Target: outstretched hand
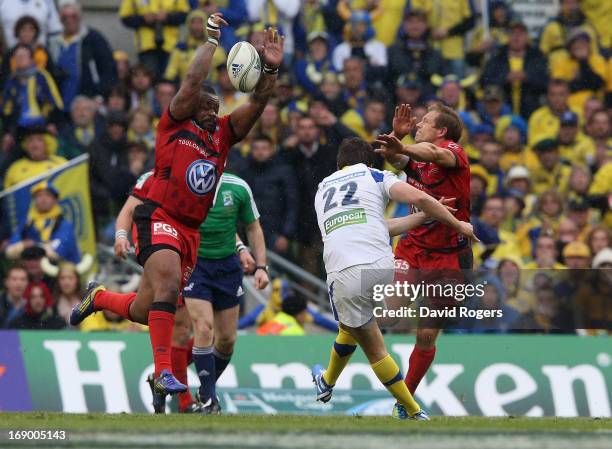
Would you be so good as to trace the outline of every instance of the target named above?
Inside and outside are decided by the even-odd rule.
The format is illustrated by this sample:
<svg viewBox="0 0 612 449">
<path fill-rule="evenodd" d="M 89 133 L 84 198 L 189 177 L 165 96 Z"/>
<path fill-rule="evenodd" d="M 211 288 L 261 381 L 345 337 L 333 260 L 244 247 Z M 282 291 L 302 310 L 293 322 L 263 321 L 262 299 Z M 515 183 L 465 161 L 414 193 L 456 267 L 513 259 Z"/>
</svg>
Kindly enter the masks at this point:
<svg viewBox="0 0 612 449">
<path fill-rule="evenodd" d="M 264 64 L 272 68 L 278 68 L 281 64 L 283 60 L 284 43 L 285 37 L 278 34 L 277 28 L 269 28 L 265 30 L 264 44 L 261 46 L 260 51 Z"/>
<path fill-rule="evenodd" d="M 217 12 L 211 15 L 210 15 L 207 22 L 206 31 L 210 37 L 212 37 L 218 40 L 221 36 L 220 28 L 223 26 L 228 26 L 228 22 L 223 19 L 223 13 Z M 215 25 L 211 27 L 210 21 Z M 218 27 L 216 30 L 214 27 L 215 26 Z"/>
<path fill-rule="evenodd" d="M 412 115 L 411 106 L 408 104 L 402 104 L 395 108 L 395 112 L 392 123 L 394 135 L 400 140 L 407 135 L 411 133 L 413 127 L 416 120 Z"/>
<path fill-rule="evenodd" d="M 381 144 L 380 148 L 376 148 L 374 151 L 380 154 L 386 158 L 397 156 L 402 154 L 403 145 L 399 139 L 393 135 L 380 134 L 375 141 L 375 143 Z"/>
</svg>

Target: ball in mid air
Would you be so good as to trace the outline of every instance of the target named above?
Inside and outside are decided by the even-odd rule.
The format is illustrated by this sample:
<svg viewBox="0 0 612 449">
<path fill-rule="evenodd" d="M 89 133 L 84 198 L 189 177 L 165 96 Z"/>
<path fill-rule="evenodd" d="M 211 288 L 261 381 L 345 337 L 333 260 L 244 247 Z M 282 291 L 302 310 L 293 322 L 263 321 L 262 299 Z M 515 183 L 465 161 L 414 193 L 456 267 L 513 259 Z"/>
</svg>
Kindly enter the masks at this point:
<svg viewBox="0 0 612 449">
<path fill-rule="evenodd" d="M 259 55 L 253 45 L 247 42 L 238 42 L 230 50 L 227 60 L 227 68 L 231 83 L 238 90 L 242 92 L 250 92 L 254 90 L 261 76 L 262 66 Z"/>
</svg>

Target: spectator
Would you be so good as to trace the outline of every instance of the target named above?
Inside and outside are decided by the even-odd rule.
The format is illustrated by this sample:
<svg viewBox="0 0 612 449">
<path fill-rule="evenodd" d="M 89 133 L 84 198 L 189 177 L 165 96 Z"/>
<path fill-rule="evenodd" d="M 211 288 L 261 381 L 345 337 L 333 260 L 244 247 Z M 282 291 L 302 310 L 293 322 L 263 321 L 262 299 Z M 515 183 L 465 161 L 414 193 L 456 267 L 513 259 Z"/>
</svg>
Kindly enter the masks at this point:
<svg viewBox="0 0 612 449">
<path fill-rule="evenodd" d="M 531 149 L 524 147 L 526 136 L 526 126 L 512 121 L 509 126 L 504 129 L 500 138 L 503 148 L 503 153 L 500 161 L 500 165 L 503 170 L 507 171 L 512 167 L 516 165 L 526 165 L 532 167 L 537 165 L 537 157 Z"/>
<path fill-rule="evenodd" d="M 440 53 L 429 44 L 427 38 L 428 29 L 426 12 L 418 9 L 412 9 L 405 14 L 398 40 L 389 48 L 388 56 L 389 64 L 388 68 L 390 81 L 395 83 L 402 75 L 406 76 L 411 74 L 415 76 L 414 83 L 419 82 L 426 94 L 432 94 L 434 90 L 430 81 L 433 74 L 447 75 L 443 58 Z"/>
<path fill-rule="evenodd" d="M 113 60 L 114 60 L 117 72 L 117 79 L 115 85 L 119 84 L 125 86 L 127 86 L 129 82 L 130 64 L 129 58 L 128 54 L 124 51 L 120 50 L 115 50 L 113 53 Z"/>
<path fill-rule="evenodd" d="M 66 111 L 71 106 L 74 99 L 79 95 L 106 98 L 110 92 L 111 88 L 117 81 L 117 72 L 112 50 L 106 38 L 98 31 L 83 24 L 81 6 L 76 3 L 66 3 L 61 6 L 59 12 L 63 28 L 62 34 L 58 34 L 49 40 L 49 52 L 58 72 L 58 82 Z"/>
<path fill-rule="evenodd" d="M 533 269 L 562 269 L 567 267 L 557 261 L 557 251 L 555 239 L 550 234 L 543 233 L 537 238 L 535 248 L 535 255 L 533 261 L 525 264 L 524 268 L 528 270 Z"/>
<path fill-rule="evenodd" d="M 428 0 L 413 0 L 411 6 L 415 9 L 419 8 L 427 11 L 429 24 L 431 28 L 430 37 L 435 43 L 436 48 L 439 48 L 443 57 L 450 62 L 452 72 L 459 78 L 463 78 L 465 69 L 465 53 L 464 49 L 465 43 L 464 35 L 474 27 L 476 20 L 476 15 L 469 0 L 441 0 L 435 3 Z"/>
<path fill-rule="evenodd" d="M 257 329 L 257 335 L 263 335 L 296 336 L 306 335 L 303 327 L 308 318 L 307 303 L 304 298 L 297 296 L 289 296 L 282 300 L 281 305 L 281 311 L 276 314 L 272 320 L 266 322 Z"/>
<path fill-rule="evenodd" d="M 592 166 L 596 169 L 602 166 L 601 162 L 604 157 L 612 146 L 612 127 L 610 123 L 610 117 L 604 109 L 593 112 L 589 120 L 586 125 L 586 131 L 593 141 L 595 148 L 595 159 Z"/>
<path fill-rule="evenodd" d="M 358 57 L 366 60 L 370 68 L 381 68 L 383 74 L 387 63 L 387 50 L 384 44 L 374 38 L 374 30 L 371 25 L 370 15 L 365 11 L 353 11 L 349 20 L 345 26 L 344 35 L 344 41 L 337 46 L 333 52 L 333 63 L 336 70 L 340 71 L 344 66 L 344 61 L 350 57 Z"/>
<path fill-rule="evenodd" d="M 563 79 L 569 82 L 571 94 L 568 100 L 570 108 L 582 111 L 587 98 L 602 93 L 608 79 L 608 73 L 607 61 L 599 52 L 598 48 L 592 49 L 590 36 L 584 29 L 576 29 L 567 37 L 567 51 L 559 51 L 550 57 L 550 73 L 553 78 Z"/>
<path fill-rule="evenodd" d="M 533 291 L 523 293 L 531 296 L 531 307 L 527 312 L 520 316 L 511 325 L 515 332 L 534 333 L 557 333 L 572 326 L 568 323 L 559 330 L 559 318 L 563 311 L 564 304 L 560 303 L 554 289 L 553 282 L 549 274 L 535 274 L 535 279 L 541 278 L 541 281 L 534 281 Z"/>
<path fill-rule="evenodd" d="M 4 290 L 0 295 L 0 328 L 2 328 L 11 320 L 21 312 L 25 304 L 25 293 L 28 282 L 28 278 L 27 271 L 20 265 L 13 265 L 7 270 L 4 282 Z"/>
<path fill-rule="evenodd" d="M 137 107 L 130 112 L 128 123 L 128 130 L 127 134 L 128 142 L 133 143 L 131 142 L 141 143 L 145 145 L 150 155 L 153 154 L 155 147 L 155 134 L 153 130 L 153 115 L 149 109 L 141 107 Z"/>
<path fill-rule="evenodd" d="M 169 107 L 171 101 L 177 92 L 177 88 L 176 84 L 168 80 L 161 80 L 155 84 L 155 91 L 154 108 L 153 112 L 154 116 L 153 123 L 153 127 L 156 131 L 161 116 Z"/>
<path fill-rule="evenodd" d="M 122 185 L 129 180 L 124 180 L 124 173 L 128 171 L 127 143 L 127 117 L 125 113 L 121 112 L 110 112 L 106 118 L 106 130 L 100 141 L 101 150 L 91 155 L 91 164 L 103 166 L 105 171 L 110 175 L 111 179 L 107 188 L 116 187 L 112 196 L 119 204 L 123 204 L 127 198 L 127 194 L 132 185 Z M 124 187 L 118 187 L 120 185 Z"/>
<path fill-rule="evenodd" d="M 511 330 L 511 325 L 518 317 L 518 312 L 514 309 L 505 303 L 506 292 L 500 279 L 493 275 L 489 275 L 479 279 L 479 282 L 483 284 L 483 295 L 473 302 L 476 310 L 490 311 L 501 311 L 501 316 L 495 315 L 495 312 L 490 316 L 486 316 L 482 319 L 463 319 L 463 326 L 467 327 L 470 333 L 505 333 Z"/>
<path fill-rule="evenodd" d="M 563 162 L 573 165 L 581 164 L 582 165 L 592 165 L 595 155 L 595 147 L 592 140 L 587 137 L 579 131 L 579 119 L 577 114 L 570 110 L 561 114 L 559 121 L 560 125 L 558 137 L 560 155 Z"/>
<path fill-rule="evenodd" d="M 486 192 L 489 180 L 488 172 L 481 165 L 475 164 L 470 165 L 470 200 L 471 218 L 476 219 L 480 216 L 486 197 Z"/>
<path fill-rule="evenodd" d="M 230 114 L 235 109 L 246 102 L 248 100 L 248 96 L 234 88 L 230 80 L 226 64 L 224 63 L 216 66 L 218 85 L 218 89 L 220 100 L 219 116 Z"/>
<path fill-rule="evenodd" d="M 504 1 L 495 0 L 490 3 L 489 12 L 488 36 L 485 36 L 483 25 L 479 25 L 474 32 L 466 59 L 471 66 L 483 67 L 490 55 L 494 54 L 503 46 L 508 44 L 511 23 L 513 14 L 509 7 Z"/>
<path fill-rule="evenodd" d="M 25 127 L 37 125 L 46 125 L 49 120 L 58 121 L 51 116 L 51 111 L 61 111 L 64 106 L 55 82 L 47 71 L 38 69 L 35 64 L 33 50 L 27 45 L 20 44 L 15 47 L 13 54 L 15 62 L 15 69 L 11 74 L 5 85 L 2 98 L 4 130 L 15 132 L 17 127 Z"/>
<path fill-rule="evenodd" d="M 14 36 L 13 31 L 19 19 L 25 16 L 30 16 L 34 18 L 41 28 L 38 39 L 40 44 L 45 45 L 49 35 L 61 32 L 61 25 L 54 0 L 22 0 L 18 1 L 10 0 L 0 0 L 0 19 L 6 43 L 9 48 L 16 45 L 16 37 Z"/>
<path fill-rule="evenodd" d="M 82 154 L 87 153 L 94 154 L 93 148 L 98 145 L 104 133 L 104 120 L 96 114 L 97 105 L 95 101 L 83 95 L 77 95 L 70 106 L 70 112 L 71 122 L 62 128 L 60 134 L 60 145 L 59 154 L 70 160 Z"/>
<path fill-rule="evenodd" d="M 187 31 L 187 38 L 179 42 L 171 51 L 166 69 L 165 70 L 164 78 L 176 82 L 180 82 L 184 77 L 198 47 L 207 41 L 206 29 L 207 17 L 203 11 L 199 10 L 194 10 L 187 16 L 185 24 Z M 227 55 L 223 48 L 217 48 L 214 53 L 211 67 L 216 67 L 225 63 Z M 217 74 L 211 69 L 209 76 L 209 81 L 213 83 L 217 82 Z M 227 28 L 224 28 L 222 34 L 225 34 Z"/>
<path fill-rule="evenodd" d="M 145 64 L 137 64 L 130 69 L 130 110 L 139 107 L 145 107 L 152 110 L 154 107 L 154 92 L 153 90 L 154 74 Z"/>
<path fill-rule="evenodd" d="M 236 31 L 243 23 L 248 21 L 249 16 L 246 6 L 246 0 L 228 0 L 224 1 L 216 0 L 190 0 L 191 9 L 194 9 L 198 6 L 205 13 L 206 17 L 210 16 L 213 12 L 220 12 L 229 25 L 224 27 L 220 42 L 223 48 L 226 52 L 230 50 L 233 45 L 239 41 L 236 35 Z"/>
<path fill-rule="evenodd" d="M 500 255 L 498 264 L 496 270 L 497 277 L 499 278 L 506 294 L 506 304 L 517 312 L 522 313 L 529 309 L 529 304 L 523 301 L 520 295 L 519 295 L 521 287 L 521 271 L 523 264 L 520 258 L 513 254 L 510 253 L 506 254 Z"/>
<path fill-rule="evenodd" d="M 319 274 L 322 245 L 314 208 L 314 198 L 320 181 L 337 169 L 336 164 L 337 148 L 343 138 L 353 136 L 352 132 L 338 122 L 337 118 L 324 108 L 311 111 L 312 116 L 303 116 L 298 120 L 297 133 L 297 146 L 293 148 L 285 148 L 284 154 L 288 161 L 292 165 L 299 188 L 299 205 L 296 238 L 300 246 L 300 260 L 303 268 L 312 273 Z M 320 124 L 321 130 L 317 125 L 317 120 Z"/>
<path fill-rule="evenodd" d="M 534 47 L 529 45 L 528 29 L 521 21 L 513 21 L 510 25 L 510 32 L 508 45 L 501 47 L 491 58 L 484 67 L 481 77 L 481 84 L 485 86 L 493 84 L 503 88 L 511 106 L 512 113 L 527 118 L 538 107 L 540 95 L 544 93 L 547 83 L 547 67 L 546 60 L 540 52 Z"/>
<path fill-rule="evenodd" d="M 344 60 L 343 72 L 344 82 L 343 96 L 345 102 L 349 108 L 363 108 L 367 98 L 376 98 L 386 100 L 387 97 L 381 89 L 367 85 L 365 77 L 365 63 L 363 59 L 356 57 L 350 57 Z"/>
<path fill-rule="evenodd" d="M 578 239 L 579 231 L 578 227 L 575 222 L 567 218 L 563 218 L 559 223 L 557 233 L 557 243 L 560 250 L 561 250 L 568 244 L 577 240 Z"/>
<path fill-rule="evenodd" d="M 484 89 L 482 101 L 477 104 L 477 109 L 481 122 L 494 128 L 501 118 L 512 113 L 510 106 L 505 101 L 504 94 L 500 86 L 494 85 L 487 85 Z"/>
<path fill-rule="evenodd" d="M 481 150 L 480 164 L 486 169 L 488 177 L 487 195 L 502 195 L 504 192 L 504 172 L 500 167 L 500 160 L 502 152 L 502 145 L 495 141 L 484 143 Z"/>
<path fill-rule="evenodd" d="M 8 323 L 7 327 L 11 329 L 26 330 L 54 330 L 66 328 L 66 322 L 56 314 L 53 307 L 53 300 L 50 292 L 47 286 L 41 282 L 31 282 L 28 286 L 25 292 L 26 303 L 23 312 Z"/>
<path fill-rule="evenodd" d="M 545 139 L 536 143 L 534 147 L 538 160 L 538 165 L 529 169 L 532 176 L 534 193 L 538 194 L 544 191 L 552 188 L 556 189 L 561 193 L 566 193 L 568 189 L 569 176 L 571 171 L 570 167 L 561 163 L 558 141 L 552 139 Z"/>
<path fill-rule="evenodd" d="M 80 303 L 83 293 L 80 279 L 76 265 L 69 262 L 63 262 L 59 264 L 59 271 L 57 276 L 57 280 L 54 291 L 54 300 L 58 316 L 68 324 L 70 315 L 73 307 Z"/>
<path fill-rule="evenodd" d="M 288 126 L 282 123 L 278 106 L 273 102 L 268 102 L 262 113 L 259 121 L 254 128 L 256 134 L 264 134 L 271 139 L 274 149 L 278 145 L 282 144 L 292 133 Z"/>
<path fill-rule="evenodd" d="M 415 73 L 411 73 L 407 75 L 401 75 L 397 80 L 395 87 L 395 100 L 394 104 L 398 105 L 401 104 L 409 104 L 413 106 L 413 108 L 420 104 L 423 93 L 423 86 Z M 388 107 L 389 113 L 392 108 Z"/>
<path fill-rule="evenodd" d="M 336 73 L 328 72 L 323 78 L 320 87 L 321 94 L 320 98 L 331 112 L 337 117 L 342 115 L 348 108 L 342 92 L 342 86 L 339 81 L 339 77 Z"/>
<path fill-rule="evenodd" d="M 55 71 L 46 48 L 37 42 L 40 35 L 40 26 L 34 17 L 30 16 L 23 16 L 16 22 L 14 33 L 17 40 L 16 46 L 20 44 L 27 45 L 33 49 L 34 60 L 36 67 L 40 70 L 45 70 L 51 73 Z M 14 56 L 14 51 L 16 47 L 12 47 L 6 55 L 0 55 L 3 57 L 0 78 L 0 86 L 3 86 L 9 74 L 15 71 L 16 63 Z"/>
<path fill-rule="evenodd" d="M 128 89 L 123 84 L 117 84 L 112 88 L 106 103 L 106 110 L 107 114 L 114 112 L 127 112 L 129 108 L 130 102 L 130 98 Z"/>
<path fill-rule="evenodd" d="M 540 49 L 544 55 L 552 57 L 556 52 L 563 51 L 566 44 L 566 38 L 572 34 L 576 29 L 581 29 L 588 33 L 591 41 L 594 45 L 592 50 L 596 51 L 597 47 L 596 43 L 597 37 L 596 31 L 583 14 L 580 9 L 580 0 L 560 0 L 560 6 L 559 15 L 553 18 L 546 24 L 542 30 L 539 43 Z"/>
<path fill-rule="evenodd" d="M 329 46 L 329 36 L 323 32 L 314 32 L 308 35 L 307 41 L 309 50 L 305 56 L 296 60 L 294 66 L 294 72 L 297 82 L 311 95 L 319 95 L 319 87 L 327 73 L 336 71 L 332 63 Z"/>
<path fill-rule="evenodd" d="M 578 199 L 589 200 L 588 192 L 592 177 L 589 169 L 585 165 L 572 165 L 569 180 L 569 188 L 568 199 Z"/>
<path fill-rule="evenodd" d="M 569 269 L 586 269 L 590 267 L 591 263 L 591 254 L 589 248 L 586 244 L 579 241 L 575 241 L 567 244 L 563 249 L 563 262 Z"/>
<path fill-rule="evenodd" d="M 65 158 L 54 154 L 57 146 L 57 141 L 48 134 L 45 128 L 37 126 L 24 129 L 23 148 L 27 156 L 17 160 L 10 165 L 6 173 L 4 181 L 4 188 L 6 189 L 21 182 L 46 172 L 67 162 Z"/>
<path fill-rule="evenodd" d="M 578 240 L 585 242 L 587 238 L 591 228 L 589 221 L 591 211 L 589 203 L 585 198 L 577 197 L 569 201 L 567 211 L 567 217 L 575 223 L 578 229 Z"/>
<path fill-rule="evenodd" d="M 543 231 L 553 234 L 556 232 L 563 210 L 563 202 L 559 193 L 553 189 L 542 192 L 538 197 L 537 202 L 534 207 L 534 213 L 519 228 L 516 233 L 517 239 L 519 243 L 521 255 L 523 257 L 533 257 L 533 252 L 536 240 Z"/>
<path fill-rule="evenodd" d="M 32 187 L 32 202 L 26 223 L 12 237 L 6 251 L 7 258 L 16 259 L 21 256 L 24 249 L 34 246 L 41 246 L 45 251 L 46 256 L 53 261 L 67 260 L 76 264 L 80 262 L 80 253 L 73 224 L 64 218 L 62 209 L 59 204 L 60 193 L 53 185 L 46 181 L 42 181 Z"/>
<path fill-rule="evenodd" d="M 587 243 L 592 254 L 597 254 L 604 249 L 612 247 L 612 233 L 609 228 L 601 225 L 597 225 L 592 228 L 587 238 Z"/>
<path fill-rule="evenodd" d="M 533 145 L 537 142 L 546 138 L 550 138 L 554 139 L 558 135 L 560 124 L 560 118 L 562 114 L 570 109 L 567 102 L 569 97 L 569 86 L 566 81 L 553 79 L 548 85 L 547 98 L 547 104 L 537 109 L 529 116 L 528 129 L 528 145 Z"/>
<path fill-rule="evenodd" d="M 612 12 L 607 2 L 602 2 L 599 0 L 581 0 L 580 7 L 582 11 L 596 30 L 600 45 L 604 51 L 609 52 L 612 48 L 612 30 L 609 25 Z"/>
<path fill-rule="evenodd" d="M 384 101 L 374 98 L 366 100 L 363 108 L 350 109 L 341 116 L 341 123 L 351 130 L 360 137 L 369 142 L 376 140 L 377 136 L 388 132 L 388 126 L 385 122 L 385 114 L 386 110 Z"/>
<path fill-rule="evenodd" d="M 266 27 L 270 26 L 278 28 L 281 34 L 285 36 L 284 48 L 285 56 L 285 65 L 289 67 L 289 63 L 292 59 L 295 49 L 295 44 L 293 30 L 293 22 L 299 11 L 301 3 L 300 0 L 249 0 L 247 3 L 248 19 L 253 23 L 261 23 Z M 255 48 L 260 48 L 256 45 Z"/>
<path fill-rule="evenodd" d="M 48 276 L 42 269 L 42 260 L 46 255 L 45 250 L 39 246 L 32 246 L 24 249 L 21 255 L 21 261 L 24 267 L 27 272 L 29 281 L 34 282 L 40 281 L 44 282 L 47 287 L 51 288 L 54 282 L 54 279 Z"/>
<path fill-rule="evenodd" d="M 531 175 L 529 171 L 526 167 L 519 165 L 515 165 L 510 168 L 507 173 L 505 179 L 506 185 L 505 187 L 507 192 L 511 195 L 515 195 L 522 199 L 526 208 L 525 211 L 527 213 L 531 211 L 533 206 L 537 199 L 536 195 L 532 191 Z"/>
<path fill-rule="evenodd" d="M 473 221 L 476 234 L 485 246 L 485 251 L 482 256 L 483 261 L 499 246 L 506 248 L 514 248 L 518 249 L 518 243 L 514 234 L 506 231 L 501 228 L 505 218 L 504 198 L 496 194 L 485 199 L 483 209 L 480 218 Z"/>
<path fill-rule="evenodd" d="M 284 256 L 288 254 L 290 241 L 295 235 L 297 223 L 298 203 L 298 189 L 292 167 L 277 155 L 271 138 L 263 133 L 254 137 L 251 143 L 251 148 L 245 168 L 240 175 L 250 186 L 259 211 L 261 215 L 260 219 L 266 242 L 267 247 Z"/>
<path fill-rule="evenodd" d="M 139 63 L 144 65 L 156 76 L 161 76 L 165 70 L 170 52 L 175 48 L 180 36 L 180 26 L 184 23 L 189 11 L 189 5 L 187 0 L 168 0 L 137 2 L 130 0 L 121 0 L 119 15 L 123 24 L 135 32 L 135 40 Z"/>
</svg>

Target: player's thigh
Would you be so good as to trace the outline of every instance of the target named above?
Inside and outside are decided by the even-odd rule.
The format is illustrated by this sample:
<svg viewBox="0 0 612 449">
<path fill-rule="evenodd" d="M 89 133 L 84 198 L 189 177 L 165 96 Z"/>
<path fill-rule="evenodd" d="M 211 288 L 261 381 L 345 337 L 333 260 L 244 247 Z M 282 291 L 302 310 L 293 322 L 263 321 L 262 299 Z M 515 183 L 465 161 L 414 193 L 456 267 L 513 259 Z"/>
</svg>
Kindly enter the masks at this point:
<svg viewBox="0 0 612 449">
<path fill-rule="evenodd" d="M 192 325 L 190 317 L 186 306 L 182 306 L 177 308 L 175 316 L 174 330 L 173 335 L 173 345 L 182 346 L 186 346 L 191 334 Z"/>
<path fill-rule="evenodd" d="M 236 340 L 238 317 L 239 319 L 239 306 L 237 305 L 229 308 L 218 310 L 214 310 L 214 317 L 213 326 L 216 346 L 224 352 L 230 352 Z"/>
<path fill-rule="evenodd" d="M 373 319 L 367 323 L 360 327 L 352 328 L 342 324 L 343 329 L 347 330 L 359 344 L 370 363 L 374 363 L 384 358 L 388 353 L 385 345 L 383 336 L 375 320 Z"/>
<path fill-rule="evenodd" d="M 148 273 L 151 285 L 155 296 L 154 301 L 163 301 L 176 303 L 181 285 L 181 259 L 179 253 L 173 249 L 165 248 L 153 252 L 148 258 L 144 266 L 144 270 Z"/>
</svg>

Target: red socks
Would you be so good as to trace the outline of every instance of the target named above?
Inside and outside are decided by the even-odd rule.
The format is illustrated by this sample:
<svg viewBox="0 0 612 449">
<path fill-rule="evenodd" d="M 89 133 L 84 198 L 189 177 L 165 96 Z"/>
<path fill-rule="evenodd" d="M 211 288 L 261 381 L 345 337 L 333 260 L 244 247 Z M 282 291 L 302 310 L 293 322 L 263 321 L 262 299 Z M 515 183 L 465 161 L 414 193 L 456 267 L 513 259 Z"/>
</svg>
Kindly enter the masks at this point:
<svg viewBox="0 0 612 449">
<path fill-rule="evenodd" d="M 172 346 L 172 353 L 171 357 L 172 363 L 172 370 L 177 380 L 187 386 L 188 382 L 187 377 L 188 355 L 190 360 L 190 348 L 188 353 L 188 348 L 176 346 Z M 183 393 L 179 393 L 178 396 L 179 410 L 184 410 L 194 401 L 189 388 L 187 391 Z"/>
<path fill-rule="evenodd" d="M 420 347 L 415 346 L 410 356 L 409 363 L 409 368 L 405 380 L 405 382 L 411 394 L 414 394 L 420 382 L 425 375 L 434 359 L 436 350 L 435 345 L 432 349 L 426 350 L 418 348 Z"/>
<path fill-rule="evenodd" d="M 155 367 L 155 377 L 159 376 L 162 370 L 166 370 L 172 372 L 171 356 L 172 350 L 172 339 L 176 307 L 172 304 L 164 302 L 154 302 L 150 308 L 148 318 L 148 323 Z"/>
<path fill-rule="evenodd" d="M 129 307 L 136 297 L 136 293 L 129 293 L 125 294 L 102 290 L 95 295 L 94 302 L 94 310 L 100 310 L 104 309 L 116 313 L 122 317 L 127 319 L 131 319 L 129 315 Z"/>
</svg>

